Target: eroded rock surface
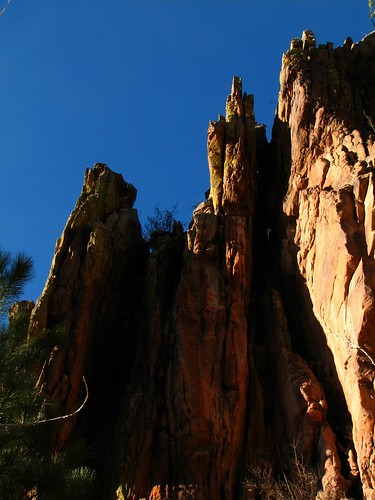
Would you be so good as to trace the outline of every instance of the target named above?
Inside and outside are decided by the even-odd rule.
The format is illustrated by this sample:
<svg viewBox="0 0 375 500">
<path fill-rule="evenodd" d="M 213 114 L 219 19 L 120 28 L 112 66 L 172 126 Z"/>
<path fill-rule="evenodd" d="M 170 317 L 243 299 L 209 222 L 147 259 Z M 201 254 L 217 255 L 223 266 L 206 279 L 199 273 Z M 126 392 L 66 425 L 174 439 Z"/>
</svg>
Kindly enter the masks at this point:
<svg viewBox="0 0 375 500">
<path fill-rule="evenodd" d="M 160 374 L 159 393 L 150 395 L 149 389 L 155 382 L 154 373 L 146 372 L 140 395 L 134 402 L 134 406 L 120 418 L 119 429 L 127 435 L 127 450 L 134 449 L 134 454 L 124 457 L 125 465 L 119 475 L 123 484 L 132 484 L 134 498 L 147 495 L 158 484 L 158 492 L 184 485 L 194 487 L 197 499 L 218 498 L 233 499 L 239 486 L 239 463 L 246 441 L 249 415 L 257 401 L 248 404 L 249 381 L 256 386 L 256 374 L 249 369 L 250 352 L 248 339 L 251 268 L 251 231 L 254 196 L 255 158 L 255 134 L 252 97 L 243 95 L 240 79 L 235 78 L 227 104 L 227 117 L 211 123 L 208 134 L 208 143 L 211 189 L 209 199 L 195 210 L 187 238 L 179 281 L 168 313 L 164 319 L 155 321 L 155 313 L 151 311 L 151 320 L 146 328 L 146 337 L 150 343 L 155 334 L 154 325 L 161 325 L 165 348 Z M 160 267 L 166 247 L 151 257 L 150 265 Z M 144 423 L 153 422 L 141 441 L 137 424 L 141 418 Z M 154 296 L 151 303 L 154 311 L 160 308 L 161 296 Z M 261 440 L 262 431 L 260 422 L 259 435 Z M 153 348 L 149 354 L 156 356 Z M 146 417 L 145 407 L 149 409 Z"/>
<path fill-rule="evenodd" d="M 34 332 L 60 324 L 69 332 L 69 341 L 66 349 L 53 352 L 40 380 L 45 391 L 60 401 L 65 413 L 71 413 L 81 405 L 84 394 L 83 375 L 87 378 L 90 395 L 87 412 L 98 415 L 87 426 L 87 432 L 101 433 L 110 419 L 119 397 L 109 389 L 116 379 L 119 384 L 125 380 L 128 358 L 132 359 L 136 343 L 134 332 L 136 328 L 138 312 L 137 307 L 140 294 L 146 250 L 136 212 L 132 207 L 136 196 L 136 189 L 103 164 L 96 164 L 94 168 L 86 170 L 82 192 L 61 236 L 57 242 L 51 270 L 43 292 L 32 313 L 31 326 Z M 63 422 L 56 444 L 57 449 L 63 446 L 74 427 L 75 419 L 70 419 Z"/>
<path fill-rule="evenodd" d="M 329 350 L 353 421 L 353 436 L 365 498 L 375 498 L 374 436 L 375 406 L 373 357 L 375 352 L 374 318 L 374 176 L 375 132 L 372 122 L 375 110 L 375 69 L 373 62 L 375 55 L 375 34 L 372 33 L 356 45 L 348 38 L 342 47 L 335 49 L 329 44 L 317 47 L 294 42 L 290 50 L 284 56 L 280 80 L 281 84 L 274 140 L 279 150 L 279 159 L 283 159 L 287 182 L 287 192 L 282 206 L 285 217 L 285 235 L 282 243 L 284 272 L 288 277 L 296 271 L 290 263 L 297 262 L 297 269 L 306 284 L 314 315 L 324 332 L 326 347 L 309 332 L 305 331 L 306 342 L 318 358 L 317 346 L 321 348 L 320 358 L 329 365 L 325 351 Z"/>
<path fill-rule="evenodd" d="M 252 97 L 243 93 L 241 80 L 235 76 L 224 116 L 208 125 L 208 155 L 210 190 L 206 201 L 196 208 L 186 234 L 178 222 L 171 232 L 159 231 L 152 236 L 152 252 L 144 239 L 134 207 L 136 189 L 101 163 L 86 171 L 83 191 L 58 243 L 45 290 L 32 311 L 30 335 L 60 323 L 70 332 L 66 349 L 53 351 L 41 374 L 40 387 L 59 401 L 66 412 L 73 412 L 83 400 L 83 375 L 89 386 L 89 403 L 79 415 L 64 421 L 56 438 L 57 450 L 77 437 L 84 437 L 94 453 L 93 464 L 99 473 L 98 498 L 231 500 L 249 498 L 242 485 L 250 464 L 265 464 L 279 474 L 293 474 L 293 447 L 307 466 L 316 466 L 320 481 L 316 489 L 337 500 L 350 488 L 354 499 L 362 496 L 355 488 L 359 477 L 366 498 L 375 498 L 374 444 L 375 396 L 373 387 L 375 362 L 374 311 L 374 239 L 375 71 L 375 33 L 356 45 L 349 39 L 336 50 L 330 43 L 317 47 L 313 32 L 306 31 L 283 57 L 278 108 L 271 147 L 267 144 L 264 127 L 255 124 Z M 344 427 L 352 421 L 353 433 L 343 440 Z"/>
</svg>

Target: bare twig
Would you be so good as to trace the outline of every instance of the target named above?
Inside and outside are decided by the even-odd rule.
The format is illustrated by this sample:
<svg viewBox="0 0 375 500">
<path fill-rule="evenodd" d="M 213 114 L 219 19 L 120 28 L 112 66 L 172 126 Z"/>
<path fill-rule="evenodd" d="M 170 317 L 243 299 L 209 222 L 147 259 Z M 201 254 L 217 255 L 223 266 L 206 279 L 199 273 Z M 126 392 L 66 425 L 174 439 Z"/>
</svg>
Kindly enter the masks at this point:
<svg viewBox="0 0 375 500">
<path fill-rule="evenodd" d="M 83 380 L 85 387 L 86 394 L 83 402 L 78 409 L 71 413 L 47 419 L 39 420 L 34 422 L 24 423 L 0 423 L 0 427 L 20 428 L 31 427 L 47 423 L 63 420 L 70 418 L 76 415 L 83 409 L 87 402 L 89 397 L 89 392 L 87 383 L 85 377 L 83 376 Z"/>
<path fill-rule="evenodd" d="M 279 457 L 280 464 L 281 466 L 281 470 L 283 475 L 284 481 L 289 492 L 292 498 L 294 499 L 294 496 L 291 487 L 290 482 L 287 477 L 285 472 L 279 449 L 280 448 L 276 445 L 277 450 Z"/>
<path fill-rule="evenodd" d="M 321 316 L 321 321 L 324 325 L 324 326 L 329 333 L 331 335 L 339 339 L 348 344 L 351 349 L 355 349 L 362 352 L 369 360 L 374 367 L 375 367 L 375 360 L 369 353 L 366 349 L 353 342 L 349 339 L 333 332 L 328 326 L 322 317 Z"/>
<path fill-rule="evenodd" d="M 330 334 L 334 336 L 347 343 L 350 347 L 350 348 L 358 350 L 362 352 L 370 361 L 373 366 L 375 366 L 375 361 L 373 357 L 362 347 L 354 343 L 350 340 L 346 338 L 334 333 L 328 328 Z"/>
<path fill-rule="evenodd" d="M 5 13 L 11 2 L 11 0 L 7 0 L 7 3 L 6 4 L 0 13 L 0 17 L 1 16 Z"/>
<path fill-rule="evenodd" d="M 371 116 L 367 115 L 365 111 L 363 110 L 364 115 L 369 125 L 373 132 L 375 132 L 375 127 Z M 375 27 L 375 24 L 373 18 L 371 18 L 374 25 Z"/>
</svg>

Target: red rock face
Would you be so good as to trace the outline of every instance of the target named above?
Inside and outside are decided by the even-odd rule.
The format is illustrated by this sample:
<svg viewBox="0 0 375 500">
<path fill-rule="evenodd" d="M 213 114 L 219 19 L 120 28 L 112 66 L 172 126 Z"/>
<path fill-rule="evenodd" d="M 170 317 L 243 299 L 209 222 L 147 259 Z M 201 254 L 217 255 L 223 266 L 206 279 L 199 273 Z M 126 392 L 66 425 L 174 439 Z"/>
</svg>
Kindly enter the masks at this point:
<svg viewBox="0 0 375 500">
<path fill-rule="evenodd" d="M 290 142 L 283 140 L 287 150 L 291 144 L 290 172 L 283 210 L 286 217 L 286 234 L 283 241 L 283 258 L 285 274 L 289 275 L 293 273 L 289 262 L 296 262 L 298 272 L 306 284 L 314 315 L 324 332 L 327 347 L 332 353 L 335 367 L 353 422 L 353 436 L 365 498 L 375 498 L 374 447 L 373 443 L 375 399 L 373 384 L 375 366 L 373 360 L 375 349 L 374 322 L 374 266 L 373 243 L 374 178 L 373 171 L 375 148 L 374 143 L 375 131 L 372 124 L 375 102 L 374 86 L 375 71 L 371 62 L 375 54 L 375 35 L 371 34 L 358 44 L 354 44 L 348 39 L 343 46 L 334 50 L 329 44 L 315 48 L 313 44 L 304 48 L 296 42 L 283 58 L 277 127 L 275 137 L 290 133 Z M 327 358 L 322 351 L 321 360 Z"/>
<path fill-rule="evenodd" d="M 32 312 L 31 327 L 33 333 L 60 323 L 70 332 L 66 349 L 53 352 L 40 377 L 41 387 L 61 402 L 63 409 L 70 413 L 80 405 L 83 395 L 82 378 L 85 374 L 89 388 L 89 403 L 76 418 L 65 421 L 56 437 L 57 450 L 77 437 L 84 437 L 92 449 L 99 479 L 98 498 L 231 500 L 254 497 L 241 486 L 251 464 L 272 466 L 276 474 L 294 474 L 292 446 L 307 466 L 316 466 L 325 496 L 339 500 L 359 478 L 366 498 L 373 498 L 375 489 L 373 436 L 375 404 L 373 384 L 375 364 L 374 309 L 374 164 L 375 70 L 369 63 L 375 56 L 375 34 L 354 45 L 349 41 L 335 51 L 330 44 L 316 48 L 312 32 L 305 32 L 301 41 L 296 39 L 283 58 L 279 103 L 271 147 L 267 143 L 263 128 L 255 125 L 252 96 L 243 95 L 240 78 L 234 78 L 224 117 L 208 126 L 208 160 L 211 186 L 207 200 L 196 208 L 187 233 L 177 222 L 170 233 L 160 232 L 152 237 L 152 253 L 143 238 L 134 206 L 136 191 L 119 176 L 100 163 L 86 172 L 83 191 L 59 241 L 44 292 Z M 344 437 L 344 426 L 352 421 L 354 436 Z M 351 490 L 352 497 L 360 498 L 360 493 Z"/>
<path fill-rule="evenodd" d="M 242 95 L 241 79 L 235 78 L 227 104 L 227 117 L 210 124 L 208 139 L 209 162 L 212 185 L 209 199 L 195 210 L 186 241 L 177 224 L 172 234 L 160 235 L 147 262 L 138 256 L 143 247 L 136 215 L 131 207 L 135 197 L 135 190 L 102 164 L 87 172 L 82 194 L 57 245 L 49 279 L 32 315 L 32 327 L 37 331 L 56 323 L 62 323 L 71 334 L 66 351 L 54 353 L 40 378 L 44 389 L 62 401 L 67 411 L 75 410 L 82 396 L 82 375 L 87 374 L 91 402 L 78 426 L 99 452 L 108 454 L 107 464 L 99 466 L 103 478 L 102 497 L 125 490 L 135 498 L 147 496 L 157 487 L 177 491 L 180 484 L 194 488 L 196 498 L 234 498 L 240 482 L 240 459 L 247 441 L 249 414 L 261 414 L 261 408 L 252 411 L 248 404 L 249 379 L 253 387 L 257 386 L 256 372 L 249 366 L 249 317 L 251 269 L 251 244 L 255 175 L 255 127 L 251 96 Z M 75 424 L 70 421 L 63 425 L 57 439 L 57 448 L 63 447 Z M 112 368 L 122 355 L 129 361 L 128 373 Z M 139 281 L 144 286 L 136 305 L 129 292 Z M 263 434 L 261 419 L 257 431 L 259 438 L 251 438 L 252 442 L 260 441 Z M 97 432 L 100 438 L 90 436 L 89 430 Z M 126 337 L 133 326 L 133 340 Z M 110 401 L 114 390 L 117 403 Z M 113 359 L 113 348 L 120 349 Z M 108 410 L 109 416 L 99 419 Z"/>
<path fill-rule="evenodd" d="M 252 210 L 251 187 L 254 183 L 255 158 L 254 121 L 251 96 L 242 96 L 241 81 L 235 77 L 231 94 L 228 98 L 226 119 L 209 124 L 208 145 L 211 178 L 215 186 L 208 201 L 194 210 L 192 227 L 188 230 L 188 241 L 175 309 L 176 349 L 171 368 L 173 376 L 169 388 L 169 396 L 178 409 L 173 416 L 173 426 L 177 435 L 189 428 L 189 434 L 178 443 L 189 481 L 197 484 L 198 498 L 233 498 L 238 465 L 245 437 L 247 408 L 247 393 L 250 375 L 249 366 L 248 325 L 251 271 L 251 232 Z"/>
<path fill-rule="evenodd" d="M 188 232 L 179 282 L 167 318 L 161 329 L 166 331 L 163 342 L 169 352 L 168 356 L 159 353 L 164 359 L 164 366 L 160 367 L 162 384 L 157 395 L 152 373 L 146 373 L 141 398 L 128 416 L 123 415 L 119 420 L 121 432 L 127 432 L 128 445 L 133 451 L 119 475 L 123 484 L 133 484 L 133 498 L 145 497 L 157 485 L 178 489 L 178 485 L 191 485 L 197 499 L 217 498 L 233 499 L 238 488 L 239 463 L 245 444 L 250 410 L 247 399 L 249 380 L 253 375 L 249 367 L 249 312 L 251 268 L 251 232 L 255 162 L 255 131 L 251 96 L 242 95 L 241 81 L 236 77 L 227 104 L 227 117 L 210 124 L 208 135 L 209 161 L 212 187 L 209 198 L 194 211 L 192 224 Z M 145 401 L 153 422 L 140 447 L 138 425 L 140 418 L 146 426 Z M 150 265 L 159 268 L 169 243 L 150 256 Z M 151 318 L 146 329 L 147 342 L 153 344 L 154 326 L 161 323 L 151 311 Z M 163 296 L 154 296 L 153 311 L 160 309 Z M 124 430 L 124 424 L 130 417 L 132 423 Z M 159 271 L 149 268 L 148 277 Z M 141 457 L 134 468 L 134 456 Z M 262 434 L 262 420 L 258 432 Z"/>
<path fill-rule="evenodd" d="M 84 387 L 82 378 L 85 374 L 89 384 L 90 400 L 88 411 L 97 412 L 99 418 L 93 424 L 96 431 L 103 427 L 113 408 L 113 396 L 108 389 L 116 379 L 123 380 L 125 371 L 120 364 L 126 360 L 126 351 L 135 345 L 132 328 L 136 322 L 136 302 L 139 297 L 139 285 L 142 280 L 142 270 L 146 255 L 146 250 L 136 212 L 132 207 L 136 196 L 135 188 L 123 180 L 121 176 L 110 171 L 105 165 L 97 164 L 93 170 L 87 170 L 81 195 L 56 246 L 55 254 L 50 273 L 43 292 L 34 309 L 31 319 L 32 330 L 37 331 L 60 323 L 69 333 L 69 342 L 65 350 L 52 352 L 50 360 L 41 375 L 41 383 L 45 391 L 60 401 L 66 413 L 71 413 L 79 407 L 84 397 Z M 57 438 L 56 449 L 63 446 L 74 427 L 76 418 L 64 421 Z"/>
</svg>

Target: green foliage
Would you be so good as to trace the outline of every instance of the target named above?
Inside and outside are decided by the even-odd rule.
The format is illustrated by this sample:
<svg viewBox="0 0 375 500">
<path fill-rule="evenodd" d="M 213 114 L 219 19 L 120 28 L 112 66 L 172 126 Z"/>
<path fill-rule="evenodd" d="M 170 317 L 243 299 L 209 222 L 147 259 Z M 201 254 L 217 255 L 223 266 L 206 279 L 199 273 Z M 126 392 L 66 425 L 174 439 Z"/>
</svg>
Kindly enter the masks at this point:
<svg viewBox="0 0 375 500">
<path fill-rule="evenodd" d="M 177 209 L 177 204 L 174 204 L 171 209 L 165 209 L 161 210 L 157 204 L 154 209 L 154 215 L 147 217 L 147 221 L 144 227 L 143 236 L 148 241 L 151 239 L 152 235 L 158 232 L 171 232 L 173 228 L 173 224 L 175 221 L 175 217 Z"/>
<path fill-rule="evenodd" d="M 45 444 L 47 440 L 41 437 L 41 432 L 34 429 L 34 443 L 30 438 L 30 431 L 19 433 L 19 437 L 23 444 L 23 448 L 19 450 L 19 456 L 15 456 L 14 445 L 10 448 L 1 447 L 0 454 L 0 499 L 21 500 L 28 498 L 36 498 L 40 500 L 82 500 L 91 498 L 95 480 L 94 472 L 90 468 L 79 465 L 82 459 L 82 451 L 75 455 L 69 452 L 63 453 L 56 453 L 49 455 L 47 450 L 43 448 L 43 444 L 35 442 L 41 440 Z"/>
<path fill-rule="evenodd" d="M 76 459 L 72 460 L 71 454 L 68 453 L 54 454 L 48 464 L 45 477 L 40 479 L 37 490 L 38 492 L 37 500 L 82 500 L 91 498 L 93 494 L 93 490 L 95 483 L 95 475 L 93 471 L 87 467 L 83 466 L 79 466 Z"/>
<path fill-rule="evenodd" d="M 6 314 L 8 309 L 12 302 L 18 298 L 21 293 L 25 283 L 31 279 L 33 275 L 33 266 L 32 259 L 23 253 L 19 253 L 13 259 L 9 252 L 5 252 L 0 249 L 0 316 Z"/>
<path fill-rule="evenodd" d="M 2 325 L 0 332 L 0 379 L 1 383 L 0 400 L 0 425 L 9 424 L 28 424 L 51 417 L 53 404 L 46 400 L 45 396 L 39 394 L 36 388 L 40 368 L 49 355 L 52 349 L 63 346 L 66 336 L 61 329 L 50 330 L 27 340 L 27 318 L 22 314 L 11 320 L 9 326 Z M 0 426 L 0 433 L 5 428 Z"/>
<path fill-rule="evenodd" d="M 53 437 L 58 430 L 59 422 L 48 420 L 60 415 L 58 405 L 38 389 L 38 380 L 41 369 L 53 349 L 58 349 L 64 346 L 67 336 L 63 329 L 57 328 L 29 337 L 28 327 L 29 321 L 28 315 L 19 311 L 11 315 L 9 322 L 5 322 L 6 307 L 20 295 L 24 284 L 32 275 L 32 260 L 21 253 L 13 259 L 10 254 L 0 251 L 0 316 L 3 320 L 0 324 L 0 499 L 15 500 L 29 499 L 48 500 L 89 499 L 94 482 L 94 473 L 82 465 L 84 454 L 82 448 L 77 448 L 60 453 L 53 453 Z"/>
</svg>

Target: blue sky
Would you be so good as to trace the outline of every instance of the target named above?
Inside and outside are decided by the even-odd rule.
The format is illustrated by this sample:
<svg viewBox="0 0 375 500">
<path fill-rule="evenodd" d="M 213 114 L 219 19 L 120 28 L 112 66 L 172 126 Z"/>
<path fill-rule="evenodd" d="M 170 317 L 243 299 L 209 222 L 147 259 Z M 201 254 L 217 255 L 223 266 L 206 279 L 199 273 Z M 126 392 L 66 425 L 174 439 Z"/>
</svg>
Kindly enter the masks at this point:
<svg viewBox="0 0 375 500">
<path fill-rule="evenodd" d="M 288 0 L 281 1 L 267 0 L 13 0 L 6 12 L 0 19 L 0 204 L 0 243 L 3 249 L 13 252 L 24 251 L 34 258 L 36 275 L 25 291 L 24 298 L 36 300 L 48 275 L 55 244 L 80 193 L 85 169 L 100 161 L 119 172 L 139 190 L 136 205 L 143 222 L 156 205 L 166 209 L 178 202 L 177 217 L 187 224 L 194 206 L 203 199 L 208 186 L 208 173 L 206 156 L 206 134 L 208 122 L 224 111 L 226 98 L 234 75 L 242 76 L 244 92 L 255 94 L 256 121 L 267 124 L 270 133 L 276 105 L 281 57 L 293 37 L 300 37 L 304 29 L 313 29 L 319 43 L 332 41 L 337 47 L 350 35 L 357 42 L 372 30 L 366 0 Z"/>
</svg>

